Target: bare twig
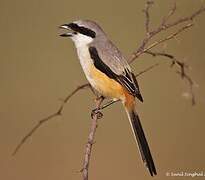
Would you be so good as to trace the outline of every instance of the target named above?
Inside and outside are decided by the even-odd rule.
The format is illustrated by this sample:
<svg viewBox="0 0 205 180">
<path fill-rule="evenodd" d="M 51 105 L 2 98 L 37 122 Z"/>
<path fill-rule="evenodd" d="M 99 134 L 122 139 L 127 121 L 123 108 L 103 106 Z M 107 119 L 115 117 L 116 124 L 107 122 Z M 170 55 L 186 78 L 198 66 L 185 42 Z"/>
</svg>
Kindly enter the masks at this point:
<svg viewBox="0 0 205 180">
<path fill-rule="evenodd" d="M 163 18 L 162 22 L 162 26 L 165 26 L 168 21 L 171 17 L 172 16 L 173 16 L 176 11 L 176 2 L 174 2 L 174 4 L 171 10 L 169 11 L 168 15 Z"/>
<path fill-rule="evenodd" d="M 162 56 L 167 57 L 173 60 L 174 62 L 175 60 L 175 59 L 173 55 L 167 53 L 161 52 L 153 52 L 148 50 L 144 53 L 152 55 L 154 57 L 158 56 Z"/>
<path fill-rule="evenodd" d="M 89 86 L 91 85 L 87 83 L 79 86 L 68 95 L 62 102 L 62 103 L 55 113 L 52 114 L 47 117 L 42 119 L 39 121 L 38 122 L 29 132 L 25 135 L 17 146 L 12 154 L 13 157 L 19 150 L 22 146 L 28 139 L 28 138 L 32 136 L 36 130 L 37 130 L 44 124 L 55 117 L 63 115 L 62 114 L 62 112 L 66 103 L 68 102 L 68 100 L 80 90 L 87 88 L 91 89 L 92 90 L 91 86 Z"/>
<path fill-rule="evenodd" d="M 201 13 L 205 12 L 205 7 L 201 7 L 201 8 L 194 12 L 189 16 L 178 19 L 178 20 L 171 23 L 165 25 L 164 29 L 167 29 L 183 23 L 186 22 L 195 20 L 193 19 L 195 18 L 201 14 Z"/>
<path fill-rule="evenodd" d="M 158 41 L 155 41 L 154 43 L 150 45 L 146 48 L 140 53 L 139 54 L 138 56 L 141 54 L 146 52 L 147 51 L 160 44 L 171 39 L 172 39 L 185 30 L 193 26 L 193 24 L 188 24 L 184 26 L 174 33 L 166 37 L 165 38 Z"/>
<path fill-rule="evenodd" d="M 92 115 L 91 127 L 90 130 L 88 138 L 88 142 L 87 142 L 85 150 L 85 154 L 83 163 L 83 167 L 81 171 L 82 172 L 83 180 L 88 180 L 88 172 L 90 160 L 91 156 L 92 148 L 94 141 L 94 139 L 96 131 L 98 119 L 100 119 L 102 117 L 102 113 L 98 110 L 100 107 L 104 99 L 104 98 L 101 97 L 96 100 L 96 109 L 98 109 L 94 111 Z"/>
<path fill-rule="evenodd" d="M 146 2 L 145 9 L 143 11 L 145 14 L 146 19 L 145 22 L 145 27 L 147 36 L 149 36 L 150 29 L 149 24 L 150 26 L 150 19 L 149 10 L 151 6 L 154 2 L 150 0 L 149 0 Z"/>
<path fill-rule="evenodd" d="M 135 75 L 137 77 L 149 71 L 155 67 L 159 65 L 159 63 L 157 63 L 155 64 L 150 66 L 142 71 L 141 71 Z"/>
<path fill-rule="evenodd" d="M 162 52 L 158 52 L 146 51 L 145 53 L 149 54 L 155 57 L 158 56 L 162 56 L 167 58 L 171 60 L 172 62 L 171 66 L 172 68 L 175 64 L 176 65 L 180 68 L 179 69 L 177 72 L 181 77 L 183 79 L 187 80 L 189 86 L 191 97 L 192 106 L 193 105 L 197 104 L 196 103 L 195 95 L 193 89 L 195 83 L 194 82 L 191 77 L 187 74 L 186 69 L 187 67 L 188 69 L 188 65 L 185 63 L 176 59 L 175 56 L 172 55 L 167 53 Z"/>
<path fill-rule="evenodd" d="M 201 7 L 201 8 L 194 12 L 189 16 L 183 17 L 185 18 L 180 18 L 171 23 L 167 23 L 168 19 L 173 15 L 176 10 L 176 5 L 175 5 L 166 18 L 162 20 L 162 22 L 158 27 L 151 31 L 147 34 L 147 32 L 142 42 L 137 50 L 133 52 L 130 58 L 129 59 L 130 64 L 132 62 L 142 54 L 145 52 L 145 49 L 149 49 L 148 50 L 154 47 L 146 48 L 146 47 L 152 38 L 157 35 L 162 31 L 165 31 L 169 29 L 177 26 L 177 25 L 191 21 L 192 21 L 198 16 L 202 13 L 205 12 L 205 7 Z M 181 33 L 182 31 L 190 26 L 190 24 L 194 24 L 193 23 L 189 23 L 180 30 L 180 29 L 176 32 L 178 32 L 177 34 Z M 175 36 L 171 37 L 173 38 L 164 38 L 168 40 L 174 38 Z M 145 24 L 149 24 L 148 22 Z M 149 11 L 146 12 L 149 13 Z"/>
<path fill-rule="evenodd" d="M 193 89 L 195 83 L 194 82 L 190 76 L 186 73 L 185 74 L 184 67 L 185 67 L 183 62 L 181 65 L 178 65 L 181 67 L 181 71 L 177 71 L 177 72 L 181 77 L 183 79 L 187 80 L 187 83 L 188 81 L 191 96 L 191 100 L 193 106 L 194 105 L 196 104 L 196 100 L 195 95 Z"/>
</svg>

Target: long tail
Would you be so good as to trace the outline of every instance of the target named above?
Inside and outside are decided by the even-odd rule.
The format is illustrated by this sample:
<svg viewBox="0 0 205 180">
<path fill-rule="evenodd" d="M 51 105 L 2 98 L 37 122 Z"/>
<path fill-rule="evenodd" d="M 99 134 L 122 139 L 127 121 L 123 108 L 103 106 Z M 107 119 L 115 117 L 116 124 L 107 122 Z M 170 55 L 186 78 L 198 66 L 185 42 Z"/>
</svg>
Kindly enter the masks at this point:
<svg viewBox="0 0 205 180">
<path fill-rule="evenodd" d="M 142 159 L 145 164 L 145 165 L 148 169 L 151 175 L 152 176 L 157 175 L 156 169 L 154 164 L 152 156 L 150 151 L 149 146 L 147 141 L 141 124 L 140 121 L 139 117 L 135 109 L 135 101 L 133 98 L 132 100 L 128 102 L 126 101 L 124 104 L 131 126 L 132 130 L 139 148 L 139 149 L 141 156 Z"/>
</svg>

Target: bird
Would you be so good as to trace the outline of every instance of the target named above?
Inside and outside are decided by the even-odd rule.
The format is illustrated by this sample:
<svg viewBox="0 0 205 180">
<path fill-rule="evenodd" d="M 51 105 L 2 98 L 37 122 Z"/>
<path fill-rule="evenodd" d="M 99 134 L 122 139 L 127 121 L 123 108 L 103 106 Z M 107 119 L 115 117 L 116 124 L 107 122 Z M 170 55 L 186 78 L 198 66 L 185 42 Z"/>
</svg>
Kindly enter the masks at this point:
<svg viewBox="0 0 205 180">
<path fill-rule="evenodd" d="M 72 22 L 66 23 L 59 26 L 60 29 L 64 29 L 64 32 L 59 35 L 62 37 L 68 37 L 73 41 L 76 48 L 78 57 L 83 70 L 88 81 L 94 89 L 104 97 L 110 98 L 114 100 L 120 100 L 125 108 L 134 136 L 135 140 L 138 145 L 139 152 L 141 156 L 142 160 L 149 172 L 151 176 L 157 175 L 155 166 L 146 137 L 141 124 L 136 108 L 136 97 L 139 101 L 143 102 L 143 98 L 140 92 L 139 86 L 137 80 L 128 63 L 126 59 L 122 54 L 118 48 L 114 45 L 107 35 L 99 25 L 95 22 L 91 20 L 77 20 Z"/>
</svg>

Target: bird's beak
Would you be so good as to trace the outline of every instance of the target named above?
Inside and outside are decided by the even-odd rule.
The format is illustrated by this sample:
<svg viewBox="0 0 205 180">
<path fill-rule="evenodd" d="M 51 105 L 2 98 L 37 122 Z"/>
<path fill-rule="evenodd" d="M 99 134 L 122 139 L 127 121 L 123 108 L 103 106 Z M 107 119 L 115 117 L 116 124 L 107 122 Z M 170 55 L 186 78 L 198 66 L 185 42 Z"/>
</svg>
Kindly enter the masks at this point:
<svg viewBox="0 0 205 180">
<path fill-rule="evenodd" d="M 72 37 L 73 33 L 69 26 L 67 25 L 69 24 L 64 24 L 58 27 L 61 29 L 64 29 L 65 31 L 65 29 L 70 31 L 71 32 L 66 32 L 59 35 L 62 37 Z"/>
</svg>

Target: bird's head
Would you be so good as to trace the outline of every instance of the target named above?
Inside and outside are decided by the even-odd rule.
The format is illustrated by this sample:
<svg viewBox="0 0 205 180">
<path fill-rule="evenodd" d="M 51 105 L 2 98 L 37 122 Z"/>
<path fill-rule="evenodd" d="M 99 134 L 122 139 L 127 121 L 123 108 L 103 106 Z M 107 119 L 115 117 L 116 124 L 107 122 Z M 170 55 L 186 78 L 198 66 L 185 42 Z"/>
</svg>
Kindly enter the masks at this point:
<svg viewBox="0 0 205 180">
<path fill-rule="evenodd" d="M 74 21 L 74 22 L 61 25 L 62 26 L 58 27 L 67 31 L 59 35 L 63 37 L 68 37 L 72 39 L 77 46 L 80 45 L 86 45 L 92 42 L 97 39 L 101 36 L 101 37 L 105 37 L 105 34 L 99 25 L 98 26 L 95 22 L 88 20 L 77 20 L 79 21 Z"/>
</svg>

